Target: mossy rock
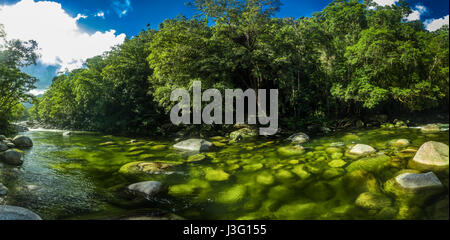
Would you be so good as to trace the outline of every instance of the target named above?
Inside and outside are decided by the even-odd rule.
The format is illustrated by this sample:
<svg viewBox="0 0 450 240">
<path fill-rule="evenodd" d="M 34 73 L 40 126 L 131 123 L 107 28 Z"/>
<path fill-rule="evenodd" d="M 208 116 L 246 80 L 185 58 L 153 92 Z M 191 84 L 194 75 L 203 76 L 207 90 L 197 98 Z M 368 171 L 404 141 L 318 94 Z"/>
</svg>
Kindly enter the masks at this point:
<svg viewBox="0 0 450 240">
<path fill-rule="evenodd" d="M 330 199 L 335 196 L 335 192 L 329 184 L 322 182 L 317 182 L 312 184 L 311 184 L 305 189 L 305 193 L 307 197 L 313 200 L 318 201 L 325 201 Z"/>
<path fill-rule="evenodd" d="M 363 170 L 371 172 L 378 173 L 382 171 L 391 166 L 390 163 L 390 157 L 386 155 L 382 154 L 383 155 L 376 155 L 378 156 L 364 158 L 353 162 L 345 168 L 349 172 L 351 172 L 359 170 Z"/>
<path fill-rule="evenodd" d="M 364 192 L 369 192 L 376 193 L 380 192 L 379 186 L 378 185 L 377 180 L 373 174 L 367 171 L 361 170 L 357 170 L 346 174 L 343 178 L 343 184 L 346 188 L 347 191 L 350 196 L 355 193 L 355 197 Z"/>
<path fill-rule="evenodd" d="M 390 198 L 382 194 L 367 192 L 366 192 L 359 195 L 355 202 L 356 205 L 363 208 L 367 209 L 376 210 L 380 210 L 384 208 L 390 207 L 392 204 L 392 202 Z"/>
<path fill-rule="evenodd" d="M 284 200 L 290 198 L 294 193 L 291 188 L 288 187 L 283 185 L 273 186 L 269 191 L 268 194 L 269 199 L 274 200 Z"/>
<path fill-rule="evenodd" d="M 325 170 L 322 175 L 323 178 L 328 180 L 331 179 L 339 177 L 345 174 L 345 170 L 341 168 L 332 168 Z"/>
<path fill-rule="evenodd" d="M 300 201 L 297 203 L 291 203 L 280 207 L 274 214 L 277 219 L 290 220 L 312 220 L 316 218 L 318 214 L 318 212 L 324 211 L 324 209 L 321 209 L 319 204 L 317 203 L 311 203 L 313 202 L 305 203 L 304 201 Z"/>
<path fill-rule="evenodd" d="M 297 146 L 287 146 L 278 148 L 277 151 L 279 155 L 288 157 L 291 156 L 295 156 L 302 155 L 305 151 L 303 147 L 299 145 L 295 145 Z"/>
<path fill-rule="evenodd" d="M 244 128 L 240 129 L 231 133 L 230 132 L 230 137 L 231 141 L 235 142 L 238 141 L 245 139 L 253 138 L 258 136 L 259 135 L 257 130 L 252 128 Z"/>
<path fill-rule="evenodd" d="M 243 169 L 244 171 L 253 172 L 261 169 L 265 166 L 261 163 L 254 163 L 256 164 L 251 164 L 243 166 Z"/>
<path fill-rule="evenodd" d="M 274 184 L 275 180 L 274 176 L 268 172 L 265 172 L 258 174 L 256 178 L 256 182 L 263 185 L 270 185 Z"/>
<path fill-rule="evenodd" d="M 335 147 L 329 147 L 324 150 L 329 154 L 340 153 L 342 152 L 342 149 Z"/>
<path fill-rule="evenodd" d="M 342 137 L 343 142 L 344 141 L 356 141 L 360 140 L 360 137 L 358 135 L 352 134 L 348 134 Z"/>
<path fill-rule="evenodd" d="M 312 175 L 306 170 L 305 171 L 305 166 L 303 165 L 298 165 L 296 166 L 292 169 L 292 172 L 302 179 L 302 180 L 307 179 Z"/>
<path fill-rule="evenodd" d="M 205 154 L 194 154 L 196 155 L 189 156 L 187 160 L 187 162 L 199 162 L 205 160 L 206 158 Z"/>
<path fill-rule="evenodd" d="M 213 141 L 212 144 L 216 147 L 225 147 L 226 145 L 226 144 L 221 142 L 215 141 Z"/>
<path fill-rule="evenodd" d="M 178 185 L 174 185 L 169 187 L 169 195 L 171 195 L 177 197 L 185 197 L 193 194 L 196 188 L 196 186 L 191 184 L 180 184 Z"/>
<path fill-rule="evenodd" d="M 171 169 L 172 169 L 174 165 L 166 163 L 154 162 L 133 162 L 126 164 L 120 168 L 119 173 L 120 173 L 127 177 L 138 179 L 144 178 L 156 175 L 165 174 L 171 173 Z"/>
<path fill-rule="evenodd" d="M 390 145 L 394 147 L 400 148 L 401 147 L 406 147 L 410 145 L 410 144 L 409 140 L 405 139 L 396 139 L 391 141 L 390 140 Z"/>
<path fill-rule="evenodd" d="M 158 151 L 166 149 L 168 147 L 165 145 L 156 145 L 149 148 L 152 150 Z"/>
<path fill-rule="evenodd" d="M 336 153 L 331 154 L 331 158 L 334 159 L 339 159 L 343 157 L 344 155 L 344 154 L 340 152 L 336 152 Z"/>
<path fill-rule="evenodd" d="M 239 184 L 227 189 L 219 194 L 217 198 L 216 197 L 216 202 L 224 204 L 233 204 L 243 200 L 245 196 L 247 191 L 247 187 L 245 185 Z"/>
<path fill-rule="evenodd" d="M 209 168 L 205 170 L 205 178 L 209 181 L 225 181 L 229 179 L 230 175 L 224 171 L 220 169 L 215 169 Z"/>
<path fill-rule="evenodd" d="M 282 181 L 286 181 L 293 180 L 294 176 L 294 174 L 290 171 L 285 169 L 281 169 L 277 171 L 275 175 L 278 180 Z"/>
<path fill-rule="evenodd" d="M 333 168 L 339 168 L 345 166 L 347 163 L 344 161 L 340 159 L 336 159 L 338 160 L 334 160 L 328 163 L 329 166 Z"/>
</svg>

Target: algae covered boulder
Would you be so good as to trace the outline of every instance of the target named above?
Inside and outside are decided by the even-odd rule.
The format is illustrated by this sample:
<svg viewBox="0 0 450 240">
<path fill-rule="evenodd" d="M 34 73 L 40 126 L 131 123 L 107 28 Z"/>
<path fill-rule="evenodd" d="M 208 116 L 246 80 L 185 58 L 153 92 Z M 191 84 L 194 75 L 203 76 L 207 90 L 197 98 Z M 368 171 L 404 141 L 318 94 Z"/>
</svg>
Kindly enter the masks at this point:
<svg viewBox="0 0 450 240">
<path fill-rule="evenodd" d="M 405 139 L 395 139 L 390 142 L 391 146 L 396 147 L 406 147 L 410 145 L 410 144 L 409 140 Z"/>
<path fill-rule="evenodd" d="M 444 171 L 448 172 L 449 168 L 449 146 L 443 143 L 431 141 L 427 142 L 420 147 L 413 159 L 409 161 L 409 167 L 415 169 L 423 171 L 434 171 L 438 172 L 440 171 Z"/>
<path fill-rule="evenodd" d="M 182 141 L 172 146 L 176 149 L 179 150 L 189 151 L 200 152 L 205 152 L 209 151 L 213 148 L 213 144 L 210 142 L 203 139 L 187 139 L 189 140 Z"/>
<path fill-rule="evenodd" d="M 302 155 L 305 151 L 303 147 L 299 145 L 294 145 L 296 146 L 287 146 L 278 148 L 277 151 L 279 155 L 288 157 L 291 156 Z"/>
<path fill-rule="evenodd" d="M 216 199 L 216 202 L 224 204 L 231 204 L 236 203 L 244 199 L 245 196 L 247 191 L 247 187 L 244 185 L 239 184 L 232 187 L 231 187 L 220 193 Z"/>
<path fill-rule="evenodd" d="M 345 166 L 347 163 L 344 161 L 340 159 L 336 160 L 334 160 L 328 163 L 329 166 L 333 168 L 339 168 Z"/>
<path fill-rule="evenodd" d="M 208 168 L 209 169 L 205 169 L 205 176 L 206 180 L 211 181 L 224 181 L 228 180 L 230 175 L 224 171 L 220 169 L 216 169 Z"/>
<path fill-rule="evenodd" d="M 286 139 L 292 143 L 296 144 L 300 144 L 308 142 L 310 138 L 309 137 L 309 136 L 304 133 L 300 132 L 292 135 L 288 138 Z"/>
<path fill-rule="evenodd" d="M 230 140 L 234 142 L 240 141 L 246 139 L 253 138 L 258 136 L 258 131 L 255 129 L 248 127 L 246 127 L 230 133 Z"/>
<path fill-rule="evenodd" d="M 343 178 L 343 182 L 346 189 L 349 194 L 356 194 L 356 196 L 364 192 L 370 192 L 374 193 L 379 192 L 379 188 L 378 185 L 377 180 L 373 174 L 367 171 L 361 170 L 357 170 L 346 174 Z"/>
<path fill-rule="evenodd" d="M 430 124 L 426 125 L 421 128 L 421 132 L 426 133 L 436 133 L 440 132 L 440 128 L 439 125 L 435 124 Z"/>
<path fill-rule="evenodd" d="M 356 205 L 363 208 L 367 209 L 376 210 L 380 210 L 391 206 L 392 202 L 390 198 L 384 195 L 377 193 L 366 192 L 359 195 L 355 202 Z"/>
<path fill-rule="evenodd" d="M 371 157 L 367 157 L 353 162 L 349 164 L 346 168 L 347 171 L 350 172 L 358 170 L 363 170 L 377 173 L 382 171 L 391 166 L 390 161 L 390 157 L 386 155 L 382 154 L 383 155 L 379 155 Z"/>
<path fill-rule="evenodd" d="M 305 190 L 305 193 L 308 198 L 318 201 L 323 201 L 331 199 L 335 195 L 335 191 L 333 189 L 329 184 L 322 182 L 311 183 Z"/>
<path fill-rule="evenodd" d="M 125 176 L 130 178 L 139 179 L 158 175 L 165 174 L 169 174 L 174 173 L 170 170 L 172 169 L 174 165 L 168 163 L 152 162 L 132 162 L 125 165 L 120 168 L 119 173 L 120 173 Z"/>
<path fill-rule="evenodd" d="M 275 181 L 275 179 L 273 175 L 268 172 L 265 172 L 258 174 L 256 178 L 256 182 L 263 185 L 272 185 Z"/>
<path fill-rule="evenodd" d="M 385 184 L 385 191 L 395 196 L 401 202 L 405 204 L 410 205 L 421 206 L 426 200 L 435 195 L 441 193 L 444 189 L 442 184 L 436 175 L 432 171 L 427 173 L 404 173 L 397 176 L 389 180 Z"/>
</svg>

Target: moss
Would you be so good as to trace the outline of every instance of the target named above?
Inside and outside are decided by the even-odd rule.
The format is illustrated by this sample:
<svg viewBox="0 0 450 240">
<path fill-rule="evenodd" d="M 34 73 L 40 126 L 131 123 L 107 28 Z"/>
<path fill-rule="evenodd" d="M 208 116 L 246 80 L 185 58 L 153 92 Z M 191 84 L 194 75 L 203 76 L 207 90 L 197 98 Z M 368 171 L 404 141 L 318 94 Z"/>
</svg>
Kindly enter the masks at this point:
<svg viewBox="0 0 450 240">
<path fill-rule="evenodd" d="M 243 166 L 243 170 L 246 171 L 253 172 L 261 169 L 265 166 L 261 163 L 254 163 L 256 164 L 252 164 Z"/>
<path fill-rule="evenodd" d="M 346 188 L 347 192 L 349 195 L 349 197 L 355 196 L 355 197 L 364 192 L 369 192 L 376 193 L 380 191 L 378 185 L 377 180 L 373 174 L 369 172 L 362 170 L 357 170 L 346 174 L 343 179 L 343 183 Z"/>
<path fill-rule="evenodd" d="M 368 209 L 376 210 L 380 210 L 384 208 L 390 207 L 392 203 L 390 198 L 381 194 L 375 193 L 366 192 L 359 195 L 355 202 L 356 205 L 363 208 Z"/>
<path fill-rule="evenodd" d="M 196 187 L 194 185 L 190 184 L 181 184 L 177 185 L 174 185 L 169 187 L 169 195 L 176 196 L 174 197 L 188 196 L 193 194 L 195 190 Z"/>
<path fill-rule="evenodd" d="M 245 195 L 247 191 L 247 187 L 244 185 L 239 184 L 228 189 L 227 189 L 219 194 L 216 200 L 218 203 L 227 204 L 231 204 L 236 203 L 244 199 Z"/>
<path fill-rule="evenodd" d="M 227 144 L 216 141 L 213 141 L 212 144 L 216 147 L 225 147 L 226 145 Z"/>
<path fill-rule="evenodd" d="M 343 142 L 344 141 L 355 141 L 360 140 L 360 137 L 354 134 L 348 134 L 342 137 Z"/>
<path fill-rule="evenodd" d="M 196 155 L 189 156 L 187 160 L 187 162 L 198 162 L 203 160 L 207 158 L 206 157 L 204 154 L 194 154 Z"/>
<path fill-rule="evenodd" d="M 295 166 L 292 170 L 292 172 L 302 179 L 306 179 L 310 177 L 312 175 L 309 172 L 304 169 L 305 168 L 304 165 L 297 165 L 299 166 Z"/>
<path fill-rule="evenodd" d="M 153 150 L 157 151 L 166 149 L 168 147 L 165 145 L 156 145 L 149 148 L 152 150 Z"/>
<path fill-rule="evenodd" d="M 341 176 L 345 174 L 345 170 L 341 168 L 330 168 L 332 169 L 328 169 L 323 172 L 322 177 L 325 179 L 332 179 Z"/>
<path fill-rule="evenodd" d="M 213 169 L 209 168 L 205 170 L 205 178 L 209 181 L 224 181 L 228 180 L 230 175 L 224 171 L 220 169 Z"/>
<path fill-rule="evenodd" d="M 284 200 L 292 196 L 293 192 L 289 187 L 282 185 L 272 187 L 269 191 L 268 194 L 269 199 L 276 200 Z"/>
<path fill-rule="evenodd" d="M 337 152 L 332 154 L 331 153 L 331 158 L 334 159 L 339 159 L 343 157 L 345 155 L 343 153 Z"/>
<path fill-rule="evenodd" d="M 345 161 L 338 159 L 339 160 L 334 160 L 328 163 L 329 166 L 333 168 L 339 168 L 345 166 L 347 163 Z"/>
<path fill-rule="evenodd" d="M 263 185 L 272 185 L 275 181 L 274 176 L 268 172 L 262 172 L 264 173 L 260 173 L 256 178 L 256 182 Z"/>
<path fill-rule="evenodd" d="M 286 157 L 293 156 L 302 155 L 305 151 L 303 147 L 301 146 L 288 146 L 284 147 L 281 147 L 277 149 L 278 154 L 282 156 L 288 156 Z"/>
<path fill-rule="evenodd" d="M 364 158 L 356 161 L 352 163 L 348 166 L 346 168 L 347 171 L 350 172 L 358 170 L 363 170 L 376 173 L 380 172 L 384 170 L 390 166 L 390 157 L 387 156 L 383 154 L 384 155 L 380 155 L 373 157 Z"/>
<path fill-rule="evenodd" d="M 294 176 L 290 171 L 283 169 L 281 169 L 277 171 L 275 175 L 277 179 L 281 181 L 292 180 Z"/>
<path fill-rule="evenodd" d="M 315 203 L 305 203 L 301 201 L 297 203 L 291 203 L 283 206 L 278 209 L 274 214 L 275 215 L 277 219 L 292 220 L 306 220 L 315 219 L 317 215 L 318 212 L 324 211 L 324 209 L 320 209 L 320 208 L 319 204 Z"/>
</svg>

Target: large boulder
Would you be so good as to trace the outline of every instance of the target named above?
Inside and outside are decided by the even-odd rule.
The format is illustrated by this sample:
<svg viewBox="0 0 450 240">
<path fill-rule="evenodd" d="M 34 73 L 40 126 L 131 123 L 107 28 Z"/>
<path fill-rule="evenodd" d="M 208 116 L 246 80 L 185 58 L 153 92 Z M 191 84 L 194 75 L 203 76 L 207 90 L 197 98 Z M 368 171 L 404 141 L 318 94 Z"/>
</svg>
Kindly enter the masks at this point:
<svg viewBox="0 0 450 240">
<path fill-rule="evenodd" d="M 128 191 L 132 192 L 136 194 L 142 195 L 147 198 L 150 198 L 161 192 L 161 191 L 163 187 L 162 183 L 161 183 L 157 181 L 144 181 L 146 182 L 141 182 L 133 184 L 132 184 L 127 187 Z"/>
<path fill-rule="evenodd" d="M 203 139 L 187 139 L 189 140 L 182 141 L 172 146 L 176 149 L 179 150 L 189 151 L 202 152 L 206 152 L 211 150 L 213 146 L 214 145 L 210 142 Z"/>
<path fill-rule="evenodd" d="M 33 212 L 27 209 L 19 207 L 13 206 L 4 205 L 0 205 L 0 220 L 42 220 L 40 216 Z"/>
<path fill-rule="evenodd" d="M 376 152 L 376 150 L 372 147 L 368 145 L 362 144 L 357 144 L 350 149 L 349 153 L 351 154 L 360 156 L 367 155 L 371 154 Z"/>
<path fill-rule="evenodd" d="M 18 150 L 14 149 L 11 149 L 0 153 L 0 161 L 1 161 L 7 164 L 12 165 L 18 166 L 23 164 L 23 159 L 22 161 L 23 153 Z"/>
<path fill-rule="evenodd" d="M 440 132 L 440 128 L 439 125 L 435 124 L 429 124 L 427 125 L 422 127 L 421 130 L 424 133 L 436 133 Z"/>
<path fill-rule="evenodd" d="M 397 200 L 401 203 L 407 205 L 421 206 L 426 200 L 435 195 L 441 193 L 444 189 L 443 185 L 438 178 L 433 172 L 423 173 L 410 173 L 406 172 L 398 175 L 385 183 L 385 191 L 397 197 Z"/>
<path fill-rule="evenodd" d="M 33 146 L 33 142 L 32 141 L 29 137 L 20 135 L 18 136 L 17 136 L 13 139 L 13 143 L 19 148 L 28 148 Z"/>
<path fill-rule="evenodd" d="M 415 169 L 422 171 L 447 171 L 448 173 L 449 167 L 449 146 L 443 143 L 431 141 L 427 142 L 420 147 L 413 159 L 409 161 L 409 167 Z"/>
<path fill-rule="evenodd" d="M 309 137 L 307 134 L 301 132 L 292 135 L 288 138 L 286 139 L 288 140 L 295 144 L 300 144 L 308 142 L 310 138 Z"/>
<path fill-rule="evenodd" d="M 4 143 L 0 141 L 0 152 L 3 152 L 9 149 L 7 145 Z"/>
<path fill-rule="evenodd" d="M 370 172 L 378 173 L 381 172 L 390 166 L 390 157 L 384 154 L 380 154 L 382 155 L 378 155 L 370 157 L 363 158 L 359 160 L 353 162 L 346 167 L 346 170 L 349 172 L 360 170 L 364 170 Z"/>
</svg>

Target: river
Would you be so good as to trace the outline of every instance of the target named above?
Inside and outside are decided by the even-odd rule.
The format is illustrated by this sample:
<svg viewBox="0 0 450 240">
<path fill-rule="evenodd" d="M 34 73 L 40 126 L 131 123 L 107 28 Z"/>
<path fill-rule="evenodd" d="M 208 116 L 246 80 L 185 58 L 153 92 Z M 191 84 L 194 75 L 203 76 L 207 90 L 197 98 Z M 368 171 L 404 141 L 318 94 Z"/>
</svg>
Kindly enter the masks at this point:
<svg viewBox="0 0 450 240">
<path fill-rule="evenodd" d="M 215 151 L 197 159 L 173 149 L 173 141 L 161 139 L 138 139 L 132 142 L 130 138 L 101 135 L 83 132 L 75 132 L 70 136 L 63 136 L 61 131 L 32 130 L 23 134 L 33 139 L 34 147 L 25 151 L 24 164 L 20 167 L 0 166 L 0 181 L 10 189 L 5 204 L 29 208 L 45 219 L 120 219 L 133 217 L 154 218 L 166 217 L 171 213 L 186 219 L 393 219 L 398 217 L 399 207 L 394 197 L 384 193 L 383 184 L 397 172 L 406 168 L 408 162 L 415 154 L 401 152 L 406 149 L 416 150 L 426 141 L 438 141 L 448 145 L 449 139 L 448 129 L 436 134 L 422 134 L 419 129 L 383 129 L 379 128 L 342 133 L 323 137 L 315 137 L 305 144 L 306 152 L 300 155 L 283 154 L 280 148 L 290 144 L 282 140 L 260 139 L 229 145 L 224 138 L 217 137 L 210 140 L 219 146 Z M 366 183 L 373 179 L 377 191 L 391 201 L 382 211 L 368 210 L 355 205 L 355 198 L 363 191 L 348 182 L 356 175 L 350 173 L 349 165 L 358 160 L 348 156 L 344 153 L 356 143 L 368 144 L 376 149 L 378 153 L 373 157 L 388 156 L 383 165 L 361 180 Z M 126 164 L 137 161 L 159 162 L 171 165 L 171 171 L 164 174 L 131 176 L 118 171 Z M 126 192 L 124 186 L 143 180 L 159 180 L 169 190 L 151 199 L 140 198 Z M 448 197 L 448 173 L 440 178 L 447 190 L 413 216 L 417 219 L 435 218 L 433 212 L 440 199 Z M 390 140 L 406 138 L 411 144 L 402 148 L 392 147 Z"/>
</svg>

